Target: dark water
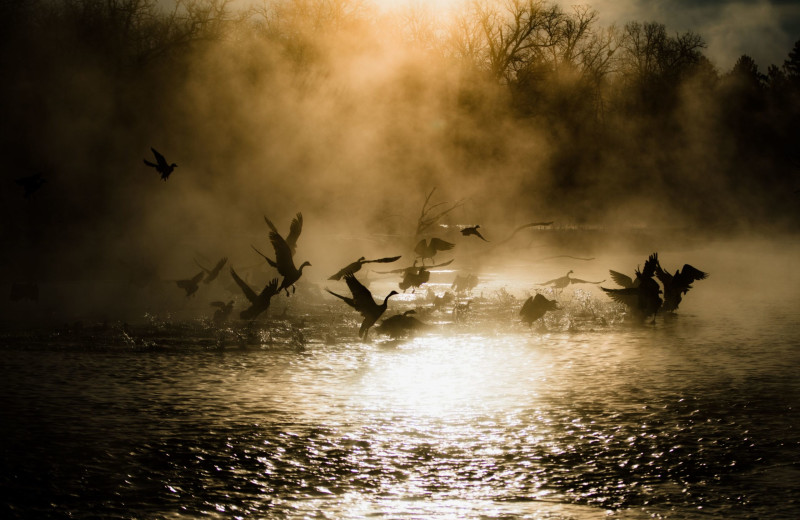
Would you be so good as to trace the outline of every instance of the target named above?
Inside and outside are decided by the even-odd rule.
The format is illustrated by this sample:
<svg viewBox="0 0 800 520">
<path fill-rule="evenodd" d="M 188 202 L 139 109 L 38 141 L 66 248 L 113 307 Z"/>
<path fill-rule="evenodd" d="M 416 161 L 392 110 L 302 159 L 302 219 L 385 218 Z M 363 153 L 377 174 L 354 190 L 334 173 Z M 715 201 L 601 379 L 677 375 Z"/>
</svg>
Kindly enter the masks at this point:
<svg viewBox="0 0 800 520">
<path fill-rule="evenodd" d="M 632 326 L 594 292 L 564 292 L 566 311 L 549 317 L 546 330 L 521 326 L 514 316 L 519 304 L 496 292 L 475 300 L 471 314 L 458 323 L 446 311 L 428 314 L 432 330 L 406 342 L 380 339 L 366 344 L 354 341 L 356 317 L 344 311 L 331 318 L 329 304 L 305 309 L 303 330 L 277 317 L 254 327 L 220 331 L 200 322 L 169 322 L 9 332 L 2 338 L 2 453 L 2 517 L 143 518 L 732 518 L 800 518 L 800 337 L 796 283 L 754 298 L 749 284 L 733 286 L 719 274 L 690 293 L 678 316 L 649 326 Z"/>
</svg>

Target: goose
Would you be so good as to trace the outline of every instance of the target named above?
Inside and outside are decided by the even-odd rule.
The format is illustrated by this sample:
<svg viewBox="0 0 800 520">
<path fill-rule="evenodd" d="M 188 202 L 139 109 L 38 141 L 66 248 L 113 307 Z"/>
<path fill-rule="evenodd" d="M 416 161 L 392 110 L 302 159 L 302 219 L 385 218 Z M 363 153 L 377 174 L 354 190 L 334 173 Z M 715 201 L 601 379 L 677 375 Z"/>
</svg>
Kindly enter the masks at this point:
<svg viewBox="0 0 800 520">
<path fill-rule="evenodd" d="M 643 320 L 653 314 L 653 324 L 658 311 L 662 304 L 661 290 L 657 282 L 653 279 L 658 265 L 657 252 L 649 256 L 642 271 L 636 270 L 637 286 L 628 288 L 616 289 L 601 288 L 613 301 L 626 305 L 632 312 Z"/>
<path fill-rule="evenodd" d="M 193 295 L 197 291 L 199 287 L 199 283 L 203 278 L 205 274 L 204 271 L 202 271 L 190 279 L 178 280 L 176 282 L 178 287 L 184 289 L 186 292 L 186 296 L 189 297 Z"/>
<path fill-rule="evenodd" d="M 291 221 L 289 234 L 286 236 L 285 240 L 291 252 L 291 255 L 294 256 L 296 249 L 297 241 L 302 231 L 303 223 L 303 216 L 299 211 Z M 272 232 L 279 234 L 277 229 L 273 223 L 264 215 L 264 220 L 270 228 Z"/>
<path fill-rule="evenodd" d="M 420 240 L 415 247 L 414 251 L 424 264 L 425 259 L 429 259 L 433 260 L 434 256 L 440 251 L 446 251 L 453 248 L 454 244 L 435 237 L 426 241 L 425 239 Z"/>
<path fill-rule="evenodd" d="M 555 300 L 550 300 L 538 293 L 536 295 L 528 298 L 524 303 L 519 314 L 523 323 L 527 323 L 530 327 L 536 321 L 544 316 L 549 311 L 560 310 Z"/>
<path fill-rule="evenodd" d="M 421 266 L 413 270 L 405 272 L 403 279 L 399 284 L 399 288 L 404 291 L 409 288 L 412 287 L 416 288 L 429 281 L 431 274 L 429 270 L 424 266 Z"/>
<path fill-rule="evenodd" d="M 29 198 L 34 193 L 39 190 L 46 180 L 41 172 L 28 176 L 15 179 L 15 182 L 24 188 L 24 197 Z"/>
<path fill-rule="evenodd" d="M 363 256 L 351 263 L 327 279 L 339 281 L 346 274 L 353 274 L 359 271 L 364 264 L 369 263 L 391 263 L 401 258 L 401 256 L 388 257 L 372 260 L 366 260 Z"/>
<path fill-rule="evenodd" d="M 569 270 L 566 275 L 558 278 L 556 278 L 542 283 L 536 284 L 541 286 L 548 285 L 552 286 L 555 289 L 562 289 L 566 287 L 571 284 L 582 284 L 580 283 L 598 284 L 603 282 L 606 280 L 602 280 L 598 282 L 593 282 L 575 278 L 571 278 L 570 275 L 574 272 L 571 270 Z"/>
<path fill-rule="evenodd" d="M 280 292 L 278 288 L 278 279 L 275 278 L 265 285 L 264 289 L 258 294 L 248 286 L 246 282 L 240 278 L 231 266 L 230 271 L 231 275 L 246 297 L 251 304 L 250 307 L 240 313 L 240 319 L 252 320 L 269 308 L 272 296 Z"/>
<path fill-rule="evenodd" d="M 203 270 L 206 275 L 203 282 L 207 284 L 211 282 L 217 278 L 221 270 L 224 266 L 229 258 L 223 256 L 212 269 L 208 269 L 203 266 L 195 259 L 195 263 Z"/>
<path fill-rule="evenodd" d="M 231 300 L 227 302 L 219 301 L 214 301 L 210 302 L 210 305 L 217 308 L 212 318 L 213 322 L 217 325 L 220 325 L 225 322 L 228 318 L 233 309 L 234 301 L 235 300 Z"/>
<path fill-rule="evenodd" d="M 306 261 L 301 264 L 299 268 L 295 267 L 290 247 L 284 239 L 275 231 L 271 231 L 269 236 L 275 252 L 276 258 L 274 262 L 268 257 L 264 257 L 270 265 L 276 268 L 283 278 L 282 282 L 278 289 L 278 292 L 285 290 L 288 298 L 289 294 L 288 290 L 291 286 L 293 294 L 295 290 L 294 284 L 299 280 L 302 275 L 305 266 L 311 266 L 310 262 Z"/>
<path fill-rule="evenodd" d="M 144 163 L 148 166 L 155 168 L 157 172 L 161 174 L 162 180 L 166 181 L 173 171 L 178 165 L 176 163 L 168 164 L 163 155 L 153 148 L 151 146 L 151 150 L 157 162 L 158 163 L 153 163 L 144 158 Z"/>
<path fill-rule="evenodd" d="M 461 230 L 461 234 L 464 236 L 468 236 L 473 235 L 485 241 L 490 242 L 484 238 L 478 230 L 480 227 L 480 225 L 476 225 L 471 227 L 467 227 Z"/>
<path fill-rule="evenodd" d="M 405 313 L 395 315 L 385 319 L 381 323 L 376 329 L 379 333 L 388 335 L 393 339 L 397 339 L 425 329 L 429 326 L 412 315 L 416 311 L 412 309 L 404 312 Z"/>
<path fill-rule="evenodd" d="M 674 275 L 662 269 L 659 263 L 656 268 L 656 276 L 663 285 L 664 302 L 662 308 L 664 311 L 673 312 L 677 309 L 682 300 L 682 295 L 685 295 L 693 286 L 691 285 L 694 281 L 706 279 L 709 274 L 695 268 L 689 264 L 685 264 L 681 270 L 677 270 Z"/>
<path fill-rule="evenodd" d="M 373 298 L 372 293 L 351 274 L 345 274 L 344 278 L 353 297 L 348 297 L 340 295 L 326 288 L 327 292 L 340 299 L 360 313 L 364 318 L 360 327 L 358 334 L 362 341 L 366 341 L 369 330 L 386 310 L 388 305 L 388 301 L 391 296 L 398 294 L 396 291 L 392 290 L 384 299 L 382 304 L 377 304 Z"/>
</svg>

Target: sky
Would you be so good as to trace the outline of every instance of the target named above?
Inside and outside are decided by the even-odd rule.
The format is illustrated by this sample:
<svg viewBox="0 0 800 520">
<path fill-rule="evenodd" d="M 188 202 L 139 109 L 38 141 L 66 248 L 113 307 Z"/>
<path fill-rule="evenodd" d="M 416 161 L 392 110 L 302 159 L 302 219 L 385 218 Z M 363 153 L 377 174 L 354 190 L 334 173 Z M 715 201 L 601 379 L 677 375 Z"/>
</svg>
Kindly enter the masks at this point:
<svg viewBox="0 0 800 520">
<path fill-rule="evenodd" d="M 668 31 L 675 32 L 693 31 L 703 36 L 708 45 L 706 55 L 723 72 L 728 71 L 742 54 L 747 54 L 756 60 L 761 72 L 765 72 L 770 64 L 782 65 L 794 43 L 800 39 L 800 1 L 782 0 L 600 0 L 589 2 L 577 2 L 573 0 L 558 0 L 566 9 L 577 3 L 592 5 L 598 12 L 602 25 L 615 24 L 621 26 L 630 21 L 648 22 L 653 21 L 664 23 Z M 372 0 L 378 5 L 388 8 L 416 3 L 448 9 L 457 8 L 469 0 L 383 0 Z"/>
</svg>

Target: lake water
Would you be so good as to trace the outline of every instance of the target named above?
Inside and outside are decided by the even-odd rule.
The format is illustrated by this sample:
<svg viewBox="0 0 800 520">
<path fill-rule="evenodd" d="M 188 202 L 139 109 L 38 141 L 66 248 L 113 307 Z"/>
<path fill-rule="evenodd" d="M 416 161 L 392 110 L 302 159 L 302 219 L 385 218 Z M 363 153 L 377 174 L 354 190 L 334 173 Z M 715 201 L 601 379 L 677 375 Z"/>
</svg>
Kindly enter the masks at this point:
<svg viewBox="0 0 800 520">
<path fill-rule="evenodd" d="M 711 248 L 694 254 L 693 262 L 713 275 L 695 284 L 675 317 L 637 326 L 593 286 L 573 286 L 557 296 L 566 310 L 547 316 L 545 327 L 521 325 L 516 315 L 523 297 L 535 288 L 511 267 L 476 290 L 468 313 L 455 320 L 449 309 L 420 313 L 431 329 L 411 339 L 395 341 L 374 334 L 370 343 L 356 341 L 357 315 L 332 299 L 298 298 L 289 316 L 274 313 L 260 323 L 217 329 L 204 320 L 148 315 L 138 323 L 74 324 L 31 328 L 7 325 L 1 339 L 0 394 L 2 401 L 0 492 L 3 518 L 453 518 L 591 519 L 596 518 L 800 518 L 800 292 L 792 253 L 752 262 L 764 250 L 723 258 Z M 391 300 L 389 314 L 411 307 L 427 309 L 419 294 Z M 608 261 L 594 272 L 625 266 Z"/>
</svg>

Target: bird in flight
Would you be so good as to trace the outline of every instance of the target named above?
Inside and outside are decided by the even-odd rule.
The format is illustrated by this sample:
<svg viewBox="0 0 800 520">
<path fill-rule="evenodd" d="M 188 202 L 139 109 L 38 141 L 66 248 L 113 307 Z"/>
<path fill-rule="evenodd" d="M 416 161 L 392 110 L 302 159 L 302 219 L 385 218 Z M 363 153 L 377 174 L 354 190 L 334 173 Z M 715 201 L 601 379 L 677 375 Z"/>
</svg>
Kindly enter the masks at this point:
<svg viewBox="0 0 800 520">
<path fill-rule="evenodd" d="M 468 236 L 473 235 L 485 241 L 490 242 L 486 239 L 485 239 L 479 231 L 480 225 L 476 225 L 471 227 L 467 227 L 461 230 L 461 234 L 464 236 Z"/>
<path fill-rule="evenodd" d="M 453 248 L 454 244 L 435 237 L 428 240 L 423 239 L 418 242 L 414 250 L 417 256 L 424 262 L 426 258 L 433 260 L 434 256 L 440 251 L 446 251 Z"/>
<path fill-rule="evenodd" d="M 278 279 L 275 278 L 265 285 L 261 292 L 257 294 L 245 281 L 240 278 L 231 266 L 230 271 L 231 275 L 246 297 L 252 305 L 240 313 L 241 319 L 250 320 L 255 318 L 264 312 L 269 308 L 272 296 L 279 292 L 278 285 Z"/>
<path fill-rule="evenodd" d="M 664 302 L 662 308 L 664 311 L 673 312 L 677 309 L 682 300 L 682 295 L 685 295 L 693 286 L 691 285 L 694 281 L 706 279 L 709 274 L 695 268 L 689 264 L 685 264 L 681 270 L 677 270 L 674 275 L 662 269 L 659 262 L 655 269 L 656 276 L 663 285 Z"/>
<path fill-rule="evenodd" d="M 657 253 L 653 253 L 648 258 L 642 271 L 636 270 L 636 280 L 632 282 L 632 287 L 616 289 L 601 288 L 611 299 L 628 307 L 633 314 L 642 319 L 645 319 L 652 314 L 654 323 L 658 311 L 662 306 L 661 290 L 657 282 L 653 279 L 658 265 Z"/>
<path fill-rule="evenodd" d="M 295 266 L 290 248 L 286 241 L 275 231 L 270 231 L 270 240 L 276 255 L 275 262 L 265 256 L 264 257 L 270 265 L 277 269 L 283 278 L 278 291 L 285 290 L 288 297 L 289 295 L 288 288 L 291 287 L 294 293 L 295 289 L 294 284 L 301 278 L 304 266 L 311 266 L 310 262 L 306 261 L 301 264 L 299 268 Z"/>
<path fill-rule="evenodd" d="M 295 253 L 298 239 L 302 231 L 303 223 L 303 216 L 299 211 L 291 222 L 289 234 L 284 239 L 290 250 L 292 257 Z M 281 236 L 276 227 L 265 215 L 264 220 L 273 232 Z"/>
<path fill-rule="evenodd" d="M 353 274 L 345 274 L 344 278 L 353 297 L 342 296 L 326 288 L 326 291 L 340 299 L 360 313 L 364 318 L 360 327 L 358 334 L 362 341 L 366 341 L 369 330 L 386 310 L 388 305 L 388 301 L 391 296 L 398 294 L 394 289 L 386 296 L 381 304 L 376 303 L 370 291 L 362 284 L 357 280 Z"/>
<path fill-rule="evenodd" d="M 395 315 L 385 319 L 381 323 L 376 329 L 380 333 L 388 335 L 393 339 L 397 339 L 401 337 L 406 336 L 425 329 L 429 326 L 410 314 L 415 314 L 415 310 L 411 309 L 404 312 L 405 313 Z"/>
<path fill-rule="evenodd" d="M 329 280 L 340 280 L 345 274 L 353 274 L 359 271 L 364 264 L 369 263 L 391 263 L 401 258 L 401 256 L 388 257 L 372 260 L 367 260 L 362 256 L 357 260 L 349 264 L 333 275 L 329 277 Z"/>
<path fill-rule="evenodd" d="M 213 301 L 209 304 L 217 309 L 214 313 L 212 320 L 216 325 L 220 325 L 226 321 L 233 309 L 234 301 L 235 300 L 231 300 L 227 302 L 219 301 Z"/>
<path fill-rule="evenodd" d="M 196 275 L 190 279 L 179 280 L 176 282 L 179 288 L 185 289 L 187 297 L 191 296 L 197 291 L 199 287 L 199 283 L 203 278 L 205 274 L 202 270 L 201 272 Z"/>
<path fill-rule="evenodd" d="M 151 150 L 156 160 L 156 163 L 153 163 L 144 158 L 144 163 L 148 166 L 155 168 L 158 173 L 160 173 L 162 180 L 166 181 L 173 171 L 178 165 L 176 163 L 168 164 L 163 155 L 153 148 L 151 146 Z"/>
<path fill-rule="evenodd" d="M 24 188 L 24 197 L 29 198 L 34 193 L 39 190 L 46 180 L 41 172 L 28 176 L 15 179 L 16 183 Z"/>
<path fill-rule="evenodd" d="M 530 327 L 536 321 L 544 316 L 549 311 L 560 310 L 555 300 L 550 300 L 538 293 L 536 295 L 528 298 L 523 305 L 519 314 L 523 323 L 528 323 Z"/>
<path fill-rule="evenodd" d="M 597 282 L 586 281 L 581 279 L 573 278 L 570 275 L 574 272 L 570 269 L 567 274 L 564 276 L 557 278 L 542 283 L 536 284 L 541 286 L 545 285 L 549 285 L 555 289 L 562 289 L 566 287 L 571 284 L 581 284 L 585 283 L 594 284 L 598 284 L 604 282 L 604 280 Z"/>
<path fill-rule="evenodd" d="M 203 281 L 207 284 L 214 280 L 218 277 L 219 273 L 226 263 L 228 259 L 227 257 L 222 257 L 212 269 L 208 269 L 201 265 L 195 258 L 195 263 L 202 269 L 206 276 Z"/>
</svg>

